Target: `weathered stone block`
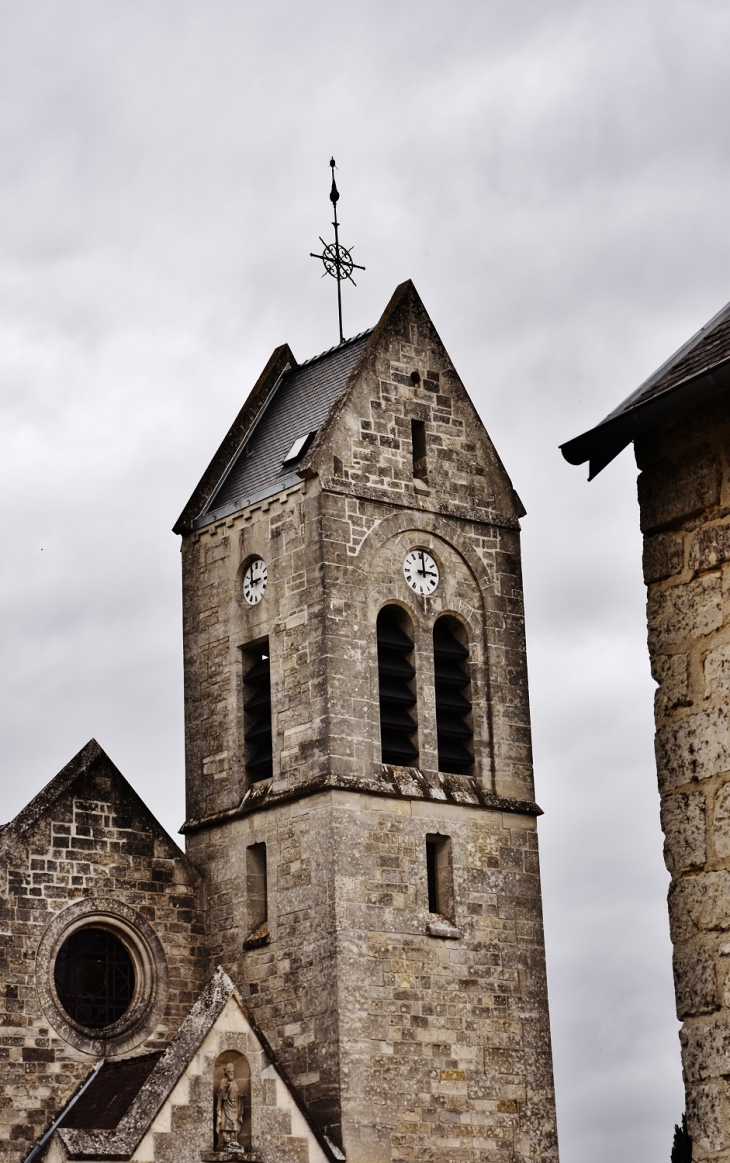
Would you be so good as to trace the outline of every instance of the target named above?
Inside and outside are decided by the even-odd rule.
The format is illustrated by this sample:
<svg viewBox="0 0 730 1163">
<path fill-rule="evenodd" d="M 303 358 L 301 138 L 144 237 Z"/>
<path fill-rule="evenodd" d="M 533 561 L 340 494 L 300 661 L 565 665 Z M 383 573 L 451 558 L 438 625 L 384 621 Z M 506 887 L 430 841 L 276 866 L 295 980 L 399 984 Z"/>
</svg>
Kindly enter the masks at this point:
<svg viewBox="0 0 730 1163">
<path fill-rule="evenodd" d="M 716 855 L 723 859 L 730 856 L 730 782 L 724 786 L 716 793 L 713 816 L 713 828 L 712 839 Z"/>
<path fill-rule="evenodd" d="M 665 837 L 664 852 L 666 867 L 675 875 L 693 868 L 702 867 L 706 861 L 706 820 L 705 797 L 702 792 L 685 794 L 677 793 L 663 797 L 661 808 L 661 822 Z"/>
<path fill-rule="evenodd" d="M 718 1008 L 717 983 L 714 957 L 711 949 L 706 946 L 693 947 L 675 951 L 673 960 L 677 1015 L 680 1020 L 686 1018 L 714 1012 Z"/>
<path fill-rule="evenodd" d="M 688 1087 L 687 1094 L 687 1117 L 688 1129 L 693 1142 L 696 1157 L 698 1149 L 711 1153 L 722 1151 L 728 1146 L 728 1136 L 727 1129 L 730 1124 L 728 1116 L 727 1084 L 723 1081 Z"/>
<path fill-rule="evenodd" d="M 726 696 L 730 695 L 730 643 L 722 643 L 709 652 L 704 660 L 703 669 L 705 684 L 705 698 L 713 695 Z"/>
<path fill-rule="evenodd" d="M 655 694 L 655 713 L 658 721 L 679 708 L 691 706 L 692 702 L 689 691 L 689 656 L 685 653 L 673 655 L 658 654 L 652 659 L 652 676 L 660 684 Z"/>
<path fill-rule="evenodd" d="M 719 457 L 709 445 L 704 444 L 690 450 L 676 461 L 660 460 L 642 472 L 638 479 L 638 493 L 641 512 L 641 527 L 643 532 L 648 533 L 697 514 L 719 502 L 722 477 L 722 469 Z"/>
<path fill-rule="evenodd" d="M 684 877 L 671 885 L 668 896 L 670 927 L 672 939 L 675 944 L 690 941 L 701 932 L 730 930 L 730 872 L 723 870 Z"/>
<path fill-rule="evenodd" d="M 693 540 L 690 552 L 689 564 L 691 569 L 698 571 L 713 569 L 721 564 L 730 560 L 730 524 L 703 526 L 698 530 Z"/>
<path fill-rule="evenodd" d="M 719 1016 L 713 1020 L 703 1021 L 685 1027 L 680 1034 L 684 1072 L 688 1082 L 693 1083 L 720 1077 L 727 1073 L 730 1056 L 730 1027 L 725 1016 Z"/>
<path fill-rule="evenodd" d="M 643 550 L 643 568 L 644 580 L 647 585 L 673 576 L 682 571 L 683 561 L 683 545 L 681 535 L 672 532 L 645 538 Z"/>
<path fill-rule="evenodd" d="M 697 638 L 705 636 L 722 626 L 722 588 L 719 573 L 701 577 L 688 584 L 675 586 L 650 596 L 647 609 L 649 625 L 649 651 L 660 649 L 688 638 Z"/>
<path fill-rule="evenodd" d="M 730 770 L 730 722 L 728 710 L 725 706 L 706 712 L 689 715 L 675 723 L 666 724 L 657 730 L 655 745 L 660 790 L 663 794 L 676 789 L 687 783 L 704 779 Z"/>
</svg>

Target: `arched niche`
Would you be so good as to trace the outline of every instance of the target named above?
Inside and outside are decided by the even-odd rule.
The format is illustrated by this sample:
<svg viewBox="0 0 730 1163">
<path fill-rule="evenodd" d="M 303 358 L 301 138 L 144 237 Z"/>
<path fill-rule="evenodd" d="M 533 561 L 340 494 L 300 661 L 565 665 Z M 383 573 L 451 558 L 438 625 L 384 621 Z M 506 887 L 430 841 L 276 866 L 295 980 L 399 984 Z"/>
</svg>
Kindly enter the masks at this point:
<svg viewBox="0 0 730 1163">
<path fill-rule="evenodd" d="M 213 1121 L 215 1150 L 223 1152 L 251 1148 L 251 1073 L 247 1058 L 236 1050 L 225 1050 L 215 1059 L 214 1074 L 214 1098 Z"/>
</svg>

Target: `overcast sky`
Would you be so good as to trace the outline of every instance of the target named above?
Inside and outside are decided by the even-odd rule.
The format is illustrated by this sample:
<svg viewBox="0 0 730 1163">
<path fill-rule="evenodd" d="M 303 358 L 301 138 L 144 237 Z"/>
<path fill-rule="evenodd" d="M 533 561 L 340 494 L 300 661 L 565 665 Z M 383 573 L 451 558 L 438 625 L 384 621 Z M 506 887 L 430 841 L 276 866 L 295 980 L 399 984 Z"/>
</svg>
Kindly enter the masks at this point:
<svg viewBox="0 0 730 1163">
<path fill-rule="evenodd" d="M 630 448 L 594 482 L 562 460 L 557 445 L 596 423 L 730 297 L 727 209 L 730 190 L 730 7 L 725 0 L 368 0 L 347 4 L 308 0 L 0 0 L 0 474 L 5 516 L 0 572 L 0 751 L 4 818 L 9 818 L 94 735 L 172 833 L 183 820 L 183 732 L 178 544 L 169 529 L 274 346 L 287 340 L 301 360 L 337 342 L 335 292 L 308 255 L 330 226 L 328 157 L 337 157 L 343 240 L 368 269 L 344 295 L 346 334 L 376 322 L 397 283 L 412 277 L 525 503 L 523 535 L 528 637 L 546 928 L 562 1163 L 667 1163 L 682 1097 L 653 751 L 652 682 L 648 672 L 633 455 Z"/>
</svg>

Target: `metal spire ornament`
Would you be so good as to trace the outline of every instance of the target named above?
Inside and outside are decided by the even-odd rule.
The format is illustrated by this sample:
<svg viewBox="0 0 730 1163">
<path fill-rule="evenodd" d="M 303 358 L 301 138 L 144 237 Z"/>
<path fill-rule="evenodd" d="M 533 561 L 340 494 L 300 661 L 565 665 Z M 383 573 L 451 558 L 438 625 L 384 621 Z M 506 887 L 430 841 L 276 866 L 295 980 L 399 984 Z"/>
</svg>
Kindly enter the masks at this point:
<svg viewBox="0 0 730 1163">
<path fill-rule="evenodd" d="M 335 180 L 335 159 L 331 157 L 330 164 L 332 171 L 332 182 L 330 196 L 334 211 L 334 219 L 333 223 L 335 242 L 328 244 L 320 237 L 323 248 L 322 254 L 315 254 L 310 251 L 310 256 L 319 259 L 324 265 L 324 274 L 328 274 L 337 280 L 337 288 L 338 314 L 340 343 L 344 342 L 342 318 L 341 282 L 346 278 L 356 285 L 352 276 L 353 269 L 364 270 L 366 268 L 353 262 L 351 251 L 339 244 L 337 209 L 337 203 L 340 197 Z"/>
</svg>

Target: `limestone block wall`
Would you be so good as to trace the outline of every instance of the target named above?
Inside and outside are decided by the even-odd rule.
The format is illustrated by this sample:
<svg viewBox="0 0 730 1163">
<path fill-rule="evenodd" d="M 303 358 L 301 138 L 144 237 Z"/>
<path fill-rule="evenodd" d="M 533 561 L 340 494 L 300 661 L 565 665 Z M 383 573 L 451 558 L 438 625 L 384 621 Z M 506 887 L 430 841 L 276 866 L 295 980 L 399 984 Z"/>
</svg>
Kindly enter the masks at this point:
<svg viewBox="0 0 730 1163">
<path fill-rule="evenodd" d="M 414 640 L 418 711 L 419 769 L 432 778 L 438 771 L 433 670 L 433 625 L 442 614 L 454 615 L 464 626 L 469 646 L 475 758 L 474 778 L 488 792 L 532 800 L 534 793 L 518 529 L 506 524 L 486 524 L 426 508 L 385 508 L 380 501 L 353 498 L 327 481 L 322 499 L 323 581 L 325 592 L 325 638 L 328 656 L 329 727 L 328 752 L 332 769 L 347 775 L 379 774 L 380 758 L 377 661 L 375 626 L 378 612 L 387 602 L 399 605 L 407 613 Z M 405 555 L 413 548 L 426 548 L 435 557 L 441 574 L 438 588 L 432 596 L 417 596 L 406 586 L 402 568 Z M 367 531 L 354 548 L 349 538 L 355 521 Z"/>
<path fill-rule="evenodd" d="M 100 1057 L 160 1047 L 174 1034 L 205 981 L 203 934 L 196 873 L 170 839 L 134 803 L 126 802 L 113 778 L 93 768 L 50 807 L 48 813 L 29 830 L 0 837 L 0 1158 L 15 1161 L 25 1157 Z M 100 914 L 138 931 L 151 955 L 154 983 L 139 1021 L 110 1046 L 102 1035 L 93 1041 L 67 1023 L 52 996 L 54 952 L 67 924 Z"/>
<path fill-rule="evenodd" d="M 352 497 L 339 483 L 310 481 L 189 536 L 183 543 L 185 647 L 187 818 L 196 821 L 236 808 L 246 792 L 243 731 L 243 647 L 266 637 L 272 659 L 273 795 L 284 794 L 329 774 L 375 775 L 380 764 L 377 666 L 375 624 L 379 607 L 391 600 L 407 610 L 416 639 L 422 713 L 420 770 L 433 773 L 437 768 L 431 634 L 436 617 L 451 612 L 465 625 L 470 641 L 477 762 L 475 776 L 485 789 L 502 796 L 534 798 L 519 535 L 516 521 L 493 519 L 489 524 L 449 506 L 414 497 L 411 507 L 399 507 L 381 499 Z M 433 597 L 417 597 L 407 588 L 402 571 L 403 556 L 413 547 L 428 547 L 441 566 L 441 583 Z M 265 596 L 257 606 L 247 606 L 242 595 L 242 573 L 254 554 L 264 558 L 270 578 Z"/>
<path fill-rule="evenodd" d="M 332 869 L 333 833 L 330 813 L 322 796 L 314 796 L 198 831 L 187 839 L 190 858 L 207 872 L 208 896 L 209 973 L 221 964 L 238 986 L 253 1016 L 278 1055 L 318 1125 L 338 1138 L 340 1129 L 340 1069 L 337 1002 L 337 956 Z M 266 843 L 268 933 L 252 947 L 246 944 L 250 934 L 246 850 L 249 845 Z"/>
<path fill-rule="evenodd" d="M 407 1160 L 512 1163 L 558 1160 L 544 961 L 537 840 L 534 817 L 418 801 L 329 791 L 225 824 L 214 842 L 209 829 L 191 837 L 191 855 L 205 861 L 214 883 L 234 878 L 248 844 L 266 842 L 269 868 L 269 941 L 262 947 L 244 949 L 245 881 L 217 904 L 214 927 L 227 935 L 219 955 L 310 1111 L 344 1148 L 349 1163 L 403 1163 Z M 425 836 L 435 833 L 452 837 L 455 910 L 449 937 L 430 934 Z M 216 842 L 216 852 L 203 855 L 200 848 Z"/>
<path fill-rule="evenodd" d="M 678 1018 L 682 1021 L 681 1041 L 688 1116 L 696 1160 L 730 1161 L 730 1109 L 727 1080 L 730 1073 L 730 674 L 730 407 L 725 397 L 703 404 L 673 427 L 645 437 L 636 444 L 642 529 L 644 533 L 644 570 L 648 591 L 648 634 L 653 676 L 656 681 L 656 751 L 666 863 L 670 873 L 669 907 Z"/>
<path fill-rule="evenodd" d="M 242 647 L 267 637 L 271 654 L 273 728 L 278 742 L 274 749 L 274 785 L 285 789 L 294 777 L 301 782 L 321 774 L 323 726 L 325 702 L 323 650 L 319 647 L 322 631 L 322 597 L 319 585 L 319 500 L 311 483 L 305 482 L 186 537 L 182 542 L 185 691 L 187 819 L 199 819 L 237 806 L 247 787 L 243 738 L 244 662 Z M 245 604 L 241 580 L 246 566 L 254 556 L 263 557 L 268 569 L 268 587 L 264 598 L 256 607 Z"/>
</svg>

